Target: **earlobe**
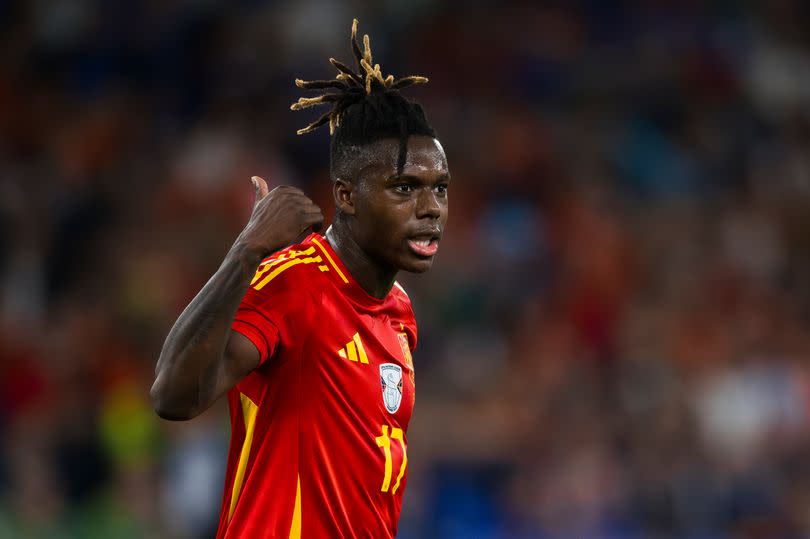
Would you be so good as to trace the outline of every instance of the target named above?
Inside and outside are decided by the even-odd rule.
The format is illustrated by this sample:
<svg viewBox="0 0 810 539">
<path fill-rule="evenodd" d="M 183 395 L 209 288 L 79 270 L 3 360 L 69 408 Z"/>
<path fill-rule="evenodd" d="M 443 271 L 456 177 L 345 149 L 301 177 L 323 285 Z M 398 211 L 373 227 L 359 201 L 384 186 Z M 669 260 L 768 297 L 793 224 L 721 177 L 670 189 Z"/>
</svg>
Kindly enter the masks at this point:
<svg viewBox="0 0 810 539">
<path fill-rule="evenodd" d="M 333 195 L 337 209 L 345 214 L 352 215 L 355 213 L 355 209 L 353 199 L 353 184 L 349 181 L 338 178 L 333 182 Z"/>
</svg>

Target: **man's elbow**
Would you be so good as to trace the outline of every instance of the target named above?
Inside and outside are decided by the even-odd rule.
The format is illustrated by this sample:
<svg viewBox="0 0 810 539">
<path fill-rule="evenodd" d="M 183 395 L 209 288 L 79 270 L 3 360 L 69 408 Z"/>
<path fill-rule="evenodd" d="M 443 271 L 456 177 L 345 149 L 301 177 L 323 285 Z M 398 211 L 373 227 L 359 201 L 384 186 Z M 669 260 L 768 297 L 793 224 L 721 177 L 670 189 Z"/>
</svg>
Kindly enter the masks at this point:
<svg viewBox="0 0 810 539">
<path fill-rule="evenodd" d="M 172 396 L 162 383 L 159 376 L 153 384 L 150 391 L 150 396 L 153 408 L 157 415 L 163 419 L 173 421 L 184 421 L 189 420 L 197 416 L 199 412 L 193 407 Z"/>
</svg>

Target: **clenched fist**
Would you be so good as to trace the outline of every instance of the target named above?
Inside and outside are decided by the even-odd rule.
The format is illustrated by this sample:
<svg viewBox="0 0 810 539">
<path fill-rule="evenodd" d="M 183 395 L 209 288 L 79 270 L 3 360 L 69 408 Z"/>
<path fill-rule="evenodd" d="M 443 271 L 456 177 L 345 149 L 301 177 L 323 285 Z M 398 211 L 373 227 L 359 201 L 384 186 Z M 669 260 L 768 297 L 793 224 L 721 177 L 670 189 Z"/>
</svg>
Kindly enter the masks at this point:
<svg viewBox="0 0 810 539">
<path fill-rule="evenodd" d="M 256 198 L 252 214 L 249 221 L 240 235 L 239 240 L 249 251 L 264 257 L 299 240 L 311 231 L 319 231 L 323 224 L 324 217 L 320 208 L 299 189 L 291 186 L 281 186 L 269 191 L 266 181 L 255 175 L 252 179 L 256 192 Z"/>
</svg>

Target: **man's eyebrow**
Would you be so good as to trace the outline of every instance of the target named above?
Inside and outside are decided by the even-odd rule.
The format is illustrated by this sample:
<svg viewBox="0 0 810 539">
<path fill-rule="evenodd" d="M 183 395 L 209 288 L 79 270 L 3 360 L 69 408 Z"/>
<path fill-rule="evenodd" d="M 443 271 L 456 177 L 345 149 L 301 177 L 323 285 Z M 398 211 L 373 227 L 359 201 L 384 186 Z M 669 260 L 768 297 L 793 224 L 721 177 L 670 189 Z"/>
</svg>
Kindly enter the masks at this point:
<svg viewBox="0 0 810 539">
<path fill-rule="evenodd" d="M 425 179 L 422 177 L 410 174 L 393 174 L 386 179 L 390 182 L 397 181 L 408 181 L 421 182 Z M 443 173 L 435 178 L 434 182 L 449 181 L 450 179 L 450 173 Z"/>
</svg>

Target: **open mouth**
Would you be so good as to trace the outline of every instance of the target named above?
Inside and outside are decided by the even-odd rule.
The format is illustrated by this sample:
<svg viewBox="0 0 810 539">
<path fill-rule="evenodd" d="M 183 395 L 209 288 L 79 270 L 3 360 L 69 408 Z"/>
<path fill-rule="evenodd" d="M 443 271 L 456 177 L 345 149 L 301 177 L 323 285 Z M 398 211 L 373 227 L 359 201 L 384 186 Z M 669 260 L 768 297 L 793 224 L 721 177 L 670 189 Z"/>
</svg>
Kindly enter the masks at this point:
<svg viewBox="0 0 810 539">
<path fill-rule="evenodd" d="M 439 239 L 436 237 L 420 237 L 418 238 L 413 238 L 408 240 L 408 244 L 411 250 L 416 254 L 423 257 L 432 257 L 438 252 Z"/>
</svg>

